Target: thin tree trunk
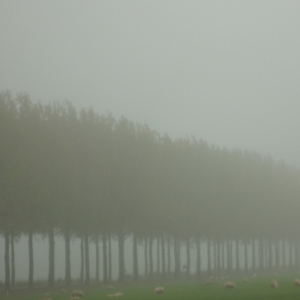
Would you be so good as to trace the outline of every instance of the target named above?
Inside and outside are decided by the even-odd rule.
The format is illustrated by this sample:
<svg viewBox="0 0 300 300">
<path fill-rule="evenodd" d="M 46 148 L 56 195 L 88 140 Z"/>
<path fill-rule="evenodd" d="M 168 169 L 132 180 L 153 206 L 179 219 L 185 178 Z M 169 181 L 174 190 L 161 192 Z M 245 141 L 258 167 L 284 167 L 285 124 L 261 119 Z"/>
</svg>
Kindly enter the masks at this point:
<svg viewBox="0 0 300 300">
<path fill-rule="evenodd" d="M 133 234 L 133 279 L 134 281 L 138 281 L 138 259 L 137 242 L 137 238 L 135 232 Z"/>
<path fill-rule="evenodd" d="M 89 257 L 89 239 L 88 234 L 89 233 L 85 232 L 84 240 L 85 248 L 85 285 L 89 285 L 90 283 L 90 274 Z"/>
<path fill-rule="evenodd" d="M 81 282 L 84 282 L 84 270 L 85 266 L 84 259 L 84 237 L 82 234 L 81 239 L 81 263 L 80 276 Z"/>
<path fill-rule="evenodd" d="M 144 274 L 146 278 L 147 278 L 149 274 L 148 269 L 148 241 L 147 243 L 148 238 L 146 237 L 145 236 L 144 243 L 144 255 L 145 269 L 144 267 L 145 272 Z"/>
<path fill-rule="evenodd" d="M 220 266 L 221 264 L 221 245 L 219 237 L 217 240 L 217 273 L 219 277 L 221 273 L 220 267 L 221 268 Z"/>
<path fill-rule="evenodd" d="M 156 270 L 157 276 L 160 272 L 160 249 L 159 234 L 157 237 L 157 266 Z"/>
<path fill-rule="evenodd" d="M 255 244 L 255 240 L 253 237 L 252 242 L 252 271 L 254 275 L 256 268 L 256 257 Z"/>
<path fill-rule="evenodd" d="M 15 276 L 16 278 L 15 273 L 15 249 L 14 244 L 15 246 L 15 239 L 13 231 L 11 234 L 11 286 L 14 287 L 15 285 Z"/>
<path fill-rule="evenodd" d="M 65 279 L 66 285 L 68 288 L 71 284 L 71 259 L 70 242 L 70 233 L 69 229 L 66 229 L 65 234 Z"/>
<path fill-rule="evenodd" d="M 276 238 L 275 243 L 275 264 L 276 270 L 279 270 L 280 260 L 280 256 L 279 254 L 280 250 L 279 246 L 279 242 Z"/>
<path fill-rule="evenodd" d="M 190 241 L 189 237 L 187 238 L 186 239 L 186 256 L 187 254 L 186 261 L 187 259 L 186 264 L 186 276 L 189 277 L 190 277 Z"/>
<path fill-rule="evenodd" d="M 281 243 L 282 247 L 282 252 L 281 250 L 282 254 L 282 268 L 285 269 L 286 269 L 286 259 L 285 255 L 286 257 L 285 245 L 285 241 L 283 238 Z"/>
<path fill-rule="evenodd" d="M 292 243 L 290 239 L 288 243 L 289 249 L 289 268 L 291 271 L 293 264 L 293 258 L 292 247 Z"/>
<path fill-rule="evenodd" d="M 9 231 L 7 227 L 5 227 L 4 237 L 5 239 L 5 256 L 4 254 L 5 260 L 5 289 L 6 291 L 10 290 L 10 266 L 9 249 Z"/>
<path fill-rule="evenodd" d="M 118 280 L 121 284 L 123 282 L 125 270 L 124 259 L 124 235 L 121 231 L 118 235 L 118 239 L 119 257 L 119 275 Z"/>
<path fill-rule="evenodd" d="M 263 267 L 263 263 L 264 265 L 263 260 L 263 239 L 261 236 L 258 240 L 259 256 L 259 269 L 262 274 L 264 268 Z"/>
<path fill-rule="evenodd" d="M 49 250 L 49 265 L 48 282 L 48 286 L 51 288 L 53 288 L 55 284 L 55 248 L 54 231 L 52 227 L 50 227 L 48 232 Z"/>
<path fill-rule="evenodd" d="M 235 250 L 236 254 L 236 273 L 239 274 L 240 272 L 240 262 L 239 257 L 240 259 L 239 246 L 239 240 L 237 239 L 235 244 L 236 246 L 236 252 Z"/>
<path fill-rule="evenodd" d="M 28 241 L 29 259 L 29 272 L 28 283 L 28 287 L 31 291 L 33 288 L 33 275 L 34 269 L 33 252 L 33 234 L 31 230 L 29 230 L 28 235 Z"/>
<path fill-rule="evenodd" d="M 245 241 L 244 244 L 244 253 L 245 267 L 245 271 L 247 274 L 248 270 L 248 248 L 247 241 Z"/>
<path fill-rule="evenodd" d="M 106 282 L 108 281 L 108 277 L 107 262 L 107 236 L 105 232 L 103 235 L 103 282 L 107 283 Z"/>
<path fill-rule="evenodd" d="M 98 235 L 96 235 L 95 246 L 95 250 L 96 254 L 95 252 L 96 258 L 95 256 L 96 261 L 96 265 L 95 276 L 96 283 L 99 283 L 100 282 L 99 267 L 99 261 L 100 263 L 99 256 L 99 239 Z"/>
<path fill-rule="evenodd" d="M 171 253 L 170 240 L 170 236 L 168 236 L 167 239 L 167 256 L 168 254 L 167 263 L 167 275 L 170 276 L 171 272 Z"/>
<path fill-rule="evenodd" d="M 174 274 L 175 278 L 178 278 L 179 273 L 178 268 L 179 270 L 178 260 L 177 255 L 178 257 L 178 247 L 177 245 L 178 241 L 176 236 L 174 236 L 174 257 L 175 269 Z"/>
<path fill-rule="evenodd" d="M 207 276 L 210 276 L 211 274 L 211 251 L 210 242 L 210 238 L 208 238 L 207 241 Z"/>
<path fill-rule="evenodd" d="M 153 237 L 151 234 L 149 242 L 149 278 L 152 279 L 153 277 L 153 253 L 152 249 L 153 243 Z"/>
<path fill-rule="evenodd" d="M 108 237 L 108 279 L 110 283 L 112 280 L 112 253 L 111 238 L 111 234 L 109 234 Z"/>
<path fill-rule="evenodd" d="M 166 268 L 165 253 L 165 249 L 164 234 L 162 234 L 161 239 L 161 248 L 162 256 L 161 254 L 162 258 L 162 277 L 165 278 L 166 276 Z"/>
<path fill-rule="evenodd" d="M 227 251 L 227 265 L 226 263 L 227 267 L 227 272 L 230 273 L 231 273 L 230 264 L 230 242 L 228 238 L 227 242 L 226 247 L 227 245 L 226 253 Z"/>
<path fill-rule="evenodd" d="M 197 248 L 196 257 L 197 257 L 196 260 L 196 274 L 197 278 L 201 278 L 201 260 L 200 243 L 200 239 L 198 235 L 195 240 L 196 244 L 196 250 Z"/>
</svg>

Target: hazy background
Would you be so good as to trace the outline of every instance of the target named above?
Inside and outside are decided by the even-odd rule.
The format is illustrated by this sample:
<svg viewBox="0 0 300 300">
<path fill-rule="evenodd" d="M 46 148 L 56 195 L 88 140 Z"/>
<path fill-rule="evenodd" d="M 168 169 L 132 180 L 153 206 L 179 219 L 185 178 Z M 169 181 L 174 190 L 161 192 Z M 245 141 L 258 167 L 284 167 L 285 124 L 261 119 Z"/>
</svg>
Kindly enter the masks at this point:
<svg viewBox="0 0 300 300">
<path fill-rule="evenodd" d="M 111 112 L 118 119 L 122 114 L 133 121 L 147 122 L 151 128 L 174 137 L 194 136 L 213 144 L 230 149 L 236 148 L 252 150 L 300 166 L 299 112 L 300 108 L 300 1 L 174 1 L 82 1 L 70 0 L 32 1 L 0 0 L 0 90 L 8 89 L 13 93 L 26 92 L 34 99 L 44 102 L 70 100 L 77 108 L 92 106 L 99 114 Z M 4 246 L 1 239 L 1 254 Z M 47 245 L 44 254 L 47 260 Z M 40 274 L 47 275 L 47 269 Z M 0 260 L 1 270 L 4 261 Z"/>
</svg>

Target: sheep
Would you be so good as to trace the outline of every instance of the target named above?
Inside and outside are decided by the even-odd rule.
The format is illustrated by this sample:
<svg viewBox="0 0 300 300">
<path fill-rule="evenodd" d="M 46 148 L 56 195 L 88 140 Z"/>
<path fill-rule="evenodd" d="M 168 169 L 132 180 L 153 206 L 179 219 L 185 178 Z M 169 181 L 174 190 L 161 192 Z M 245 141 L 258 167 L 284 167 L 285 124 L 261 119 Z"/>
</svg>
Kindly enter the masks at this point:
<svg viewBox="0 0 300 300">
<path fill-rule="evenodd" d="M 119 297 L 125 295 L 123 293 L 119 292 L 114 294 L 116 296 L 114 297 Z"/>
<path fill-rule="evenodd" d="M 224 287 L 228 289 L 232 289 L 236 288 L 236 287 L 235 283 L 231 282 L 226 282 L 224 286 L 226 286 Z"/>
<path fill-rule="evenodd" d="M 248 279 L 246 278 L 245 278 L 242 280 L 246 283 L 248 283 Z"/>
<path fill-rule="evenodd" d="M 300 286 L 300 280 L 299 279 L 295 279 L 294 282 L 295 287 L 296 286 Z"/>
<path fill-rule="evenodd" d="M 79 297 L 80 298 L 85 297 L 84 293 L 83 292 L 78 290 L 74 290 L 71 295 L 73 296 L 71 297 Z"/>
<path fill-rule="evenodd" d="M 270 285 L 272 288 L 278 288 L 278 284 L 276 280 L 273 280 Z"/>
<path fill-rule="evenodd" d="M 164 292 L 164 288 L 162 287 L 156 287 L 155 289 L 155 293 L 158 294 L 162 294 Z"/>
</svg>

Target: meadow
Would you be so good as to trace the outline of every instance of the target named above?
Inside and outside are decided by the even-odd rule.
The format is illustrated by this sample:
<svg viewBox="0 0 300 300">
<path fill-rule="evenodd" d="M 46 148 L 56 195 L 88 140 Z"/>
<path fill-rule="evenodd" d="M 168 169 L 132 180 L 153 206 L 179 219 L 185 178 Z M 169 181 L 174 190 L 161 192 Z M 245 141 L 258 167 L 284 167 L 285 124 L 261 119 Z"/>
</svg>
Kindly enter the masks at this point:
<svg viewBox="0 0 300 300">
<path fill-rule="evenodd" d="M 182 300 L 186 299 L 191 300 L 199 300 L 203 299 L 210 300 L 248 300 L 261 299 L 268 300 L 283 299 L 296 300 L 300 299 L 300 287 L 293 286 L 293 278 L 289 277 L 280 278 L 275 278 L 278 282 L 279 286 L 276 290 L 270 287 L 271 277 L 253 278 L 247 283 L 241 279 L 233 280 L 236 285 L 236 289 L 225 289 L 224 284 L 225 280 L 218 280 L 210 285 L 205 285 L 204 281 L 182 282 L 169 282 L 165 284 L 132 284 L 114 285 L 114 290 L 108 290 L 105 286 L 99 287 L 92 286 L 88 288 L 83 288 L 86 300 L 92 300 L 111 299 L 106 296 L 112 293 L 121 292 L 125 294 L 118 300 Z M 47 300 L 44 296 L 44 292 L 36 291 L 32 295 L 12 295 L 8 298 L 12 300 Z M 59 291 L 48 292 L 52 300 L 68 300 L 71 292 L 70 290 L 63 294 Z M 160 295 L 155 294 L 154 289 L 158 286 L 163 286 L 166 291 Z"/>
</svg>

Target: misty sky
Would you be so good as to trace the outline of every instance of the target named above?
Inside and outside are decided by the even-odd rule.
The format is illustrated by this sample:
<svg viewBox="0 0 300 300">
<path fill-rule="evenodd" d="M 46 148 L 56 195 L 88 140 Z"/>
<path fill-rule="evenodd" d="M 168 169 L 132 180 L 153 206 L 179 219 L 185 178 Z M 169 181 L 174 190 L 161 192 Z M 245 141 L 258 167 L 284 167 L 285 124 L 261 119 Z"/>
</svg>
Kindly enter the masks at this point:
<svg viewBox="0 0 300 300">
<path fill-rule="evenodd" d="M 300 166 L 300 141 L 299 137 L 300 119 L 300 1 L 239 1 L 170 1 L 101 1 L 53 0 L 49 1 L 31 0 L 22 1 L 0 0 L 0 90 L 8 89 L 15 95 L 20 92 L 27 92 L 33 99 L 47 103 L 52 101 L 68 99 L 78 108 L 92 106 L 98 113 L 110 113 L 117 118 L 123 115 L 134 121 L 147 122 L 151 128 L 174 137 L 194 136 L 228 149 L 236 148 L 254 150 Z"/>
</svg>

